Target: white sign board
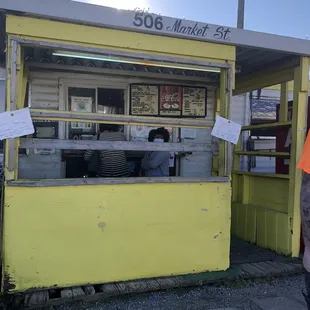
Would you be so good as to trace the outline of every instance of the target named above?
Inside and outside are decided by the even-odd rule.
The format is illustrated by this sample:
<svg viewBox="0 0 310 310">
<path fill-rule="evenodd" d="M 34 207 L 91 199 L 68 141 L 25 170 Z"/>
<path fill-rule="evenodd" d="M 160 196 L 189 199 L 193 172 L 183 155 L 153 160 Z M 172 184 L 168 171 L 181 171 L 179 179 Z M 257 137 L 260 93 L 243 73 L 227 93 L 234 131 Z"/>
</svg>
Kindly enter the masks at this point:
<svg viewBox="0 0 310 310">
<path fill-rule="evenodd" d="M 72 96 L 71 99 L 71 111 L 77 112 L 90 113 L 92 112 L 92 97 L 82 97 Z M 77 129 L 91 129 L 92 127 L 92 123 L 74 122 L 72 122 L 71 125 L 72 128 Z"/>
<path fill-rule="evenodd" d="M 181 131 L 181 137 L 185 139 L 196 139 L 197 137 L 197 131 L 196 129 L 188 128 L 182 128 Z"/>
<path fill-rule="evenodd" d="M 32 120 L 30 114 L 29 108 L 25 108 L 19 110 L 0 113 L 0 140 L 15 138 L 35 133 L 34 132 L 34 128 Z"/>
<path fill-rule="evenodd" d="M 241 125 L 219 116 L 216 116 L 216 120 L 215 124 L 211 133 L 211 135 L 218 138 L 229 142 L 235 144 L 237 144 L 240 135 L 241 129 Z"/>
</svg>

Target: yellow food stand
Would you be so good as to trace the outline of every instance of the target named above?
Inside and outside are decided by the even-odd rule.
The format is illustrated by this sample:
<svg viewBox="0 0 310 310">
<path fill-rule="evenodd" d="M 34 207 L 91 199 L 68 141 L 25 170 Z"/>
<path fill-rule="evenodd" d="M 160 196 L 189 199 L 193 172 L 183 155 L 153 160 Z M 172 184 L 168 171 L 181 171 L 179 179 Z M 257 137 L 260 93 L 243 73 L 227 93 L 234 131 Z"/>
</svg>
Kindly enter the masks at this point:
<svg viewBox="0 0 310 310">
<path fill-rule="evenodd" d="M 41 0 L 1 0 L 0 9 L 5 15 L 7 47 L 7 91 L 6 112 L 29 107 L 35 127 L 35 135 L 5 140 L 5 176 L 2 212 L 2 290 L 9 293 L 57 287 L 65 287 L 222 270 L 229 268 L 231 221 L 231 206 L 233 217 L 233 232 L 247 240 L 258 231 L 260 237 L 268 238 L 271 248 L 280 249 L 286 254 L 296 255 L 299 238 L 298 191 L 300 187 L 300 175 L 295 166 L 301 151 L 304 135 L 303 109 L 308 85 L 308 56 L 310 52 L 310 42 L 306 41 L 156 15 L 138 11 L 125 11 L 70 1 L 49 1 L 42 6 Z M 235 159 L 232 167 L 232 146 L 226 142 L 213 139 L 210 134 L 217 114 L 230 119 L 230 104 L 233 93 L 238 94 L 257 88 L 286 81 L 295 78 L 295 112 L 292 124 L 282 119 L 281 124 L 271 125 L 292 126 L 293 135 L 290 179 L 274 175 L 253 176 L 238 170 L 239 157 L 249 154 L 235 147 Z M 194 160 L 180 159 L 177 173 L 170 177 L 152 178 L 135 177 L 127 178 L 94 178 L 70 177 L 68 170 L 70 160 L 86 149 L 99 150 L 124 150 L 132 152 L 163 151 L 190 154 Z M 100 123 L 120 124 L 124 126 L 127 142 L 105 142 L 88 140 L 89 130 Z M 136 132 L 153 127 L 171 127 L 172 141 L 164 144 L 149 143 Z M 264 234 L 253 223 L 262 211 L 268 225 L 276 221 L 282 244 L 275 248 L 266 229 Z M 160 89 L 177 87 L 183 106 L 177 112 L 166 107 Z M 109 98 L 114 102 L 120 93 L 122 98 L 122 112 L 112 114 L 99 107 Z M 185 104 L 188 89 L 198 92 L 200 88 L 206 89 L 201 112 L 193 100 Z M 257 201 L 276 191 L 279 195 L 273 209 Z M 154 98 L 153 110 L 141 105 L 141 91 L 151 102 Z M 84 111 L 71 108 L 82 101 L 90 108 Z M 207 163 L 194 174 L 189 173 L 202 162 Z M 122 90 L 114 98 L 112 90 Z M 80 164 L 71 164 L 77 169 Z"/>
</svg>

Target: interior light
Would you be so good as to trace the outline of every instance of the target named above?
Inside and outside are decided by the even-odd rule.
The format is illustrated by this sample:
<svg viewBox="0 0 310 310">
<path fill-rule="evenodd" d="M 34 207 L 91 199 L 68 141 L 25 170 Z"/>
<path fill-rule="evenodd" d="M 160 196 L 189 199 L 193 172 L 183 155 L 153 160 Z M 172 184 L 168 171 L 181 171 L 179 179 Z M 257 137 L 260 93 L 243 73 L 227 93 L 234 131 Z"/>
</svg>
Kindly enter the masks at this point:
<svg viewBox="0 0 310 310">
<path fill-rule="evenodd" d="M 219 73 L 221 69 L 217 68 L 196 66 L 195 65 L 189 66 L 178 63 L 158 62 L 152 61 L 146 60 L 148 59 L 142 60 L 130 58 L 121 58 L 109 56 L 102 56 L 94 54 L 75 53 L 71 52 L 63 51 L 52 52 L 52 56 L 66 57 L 70 57 L 84 59 L 103 61 L 120 63 L 135 64 L 146 66 L 160 67 L 176 69 L 187 70 L 199 71 L 208 72 L 214 72 Z"/>
</svg>

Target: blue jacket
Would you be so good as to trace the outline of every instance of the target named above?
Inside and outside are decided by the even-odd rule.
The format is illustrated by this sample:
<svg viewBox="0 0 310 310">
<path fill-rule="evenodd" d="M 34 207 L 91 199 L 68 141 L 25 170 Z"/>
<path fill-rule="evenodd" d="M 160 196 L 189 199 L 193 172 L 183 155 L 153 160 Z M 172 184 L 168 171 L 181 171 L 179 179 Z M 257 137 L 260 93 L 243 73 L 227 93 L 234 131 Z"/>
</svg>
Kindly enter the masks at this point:
<svg viewBox="0 0 310 310">
<path fill-rule="evenodd" d="M 156 151 L 152 152 L 147 152 L 142 160 L 141 164 L 141 168 L 145 171 L 145 176 L 150 177 L 168 177 L 169 175 L 169 163 L 170 153 L 168 152 L 162 151 Z"/>
</svg>

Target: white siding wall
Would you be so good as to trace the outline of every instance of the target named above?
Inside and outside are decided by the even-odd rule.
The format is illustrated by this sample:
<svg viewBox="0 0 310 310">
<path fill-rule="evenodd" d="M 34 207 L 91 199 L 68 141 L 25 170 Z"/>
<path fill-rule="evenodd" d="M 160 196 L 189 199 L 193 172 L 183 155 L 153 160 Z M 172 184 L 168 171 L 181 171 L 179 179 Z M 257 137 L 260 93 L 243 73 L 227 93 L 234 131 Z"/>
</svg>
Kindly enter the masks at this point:
<svg viewBox="0 0 310 310">
<path fill-rule="evenodd" d="M 193 177 L 202 177 L 211 176 L 212 168 L 212 153 L 195 152 L 191 155 L 188 155 L 181 159 L 181 165 L 180 172 L 182 176 Z M 196 139 L 182 139 L 182 142 L 187 143 L 203 143 L 212 144 L 211 129 L 196 129 Z M 206 119 L 213 120 L 214 116 L 214 111 L 216 99 L 216 89 L 213 87 L 208 87 L 207 100 L 207 115 Z"/>
<path fill-rule="evenodd" d="M 53 76 L 49 77 L 47 74 L 45 77 L 39 76 L 35 76 L 37 75 L 32 72 L 30 76 L 31 84 L 31 106 L 34 108 L 48 109 L 52 109 L 59 110 L 59 82 L 57 76 Z"/>
<path fill-rule="evenodd" d="M 247 94 L 237 95 L 239 96 L 234 96 L 232 100 L 231 113 L 231 119 L 235 122 L 243 126 L 249 125 L 250 123 L 251 117 L 250 106 L 249 93 L 245 93 Z M 244 131 L 246 132 L 241 132 L 243 149 L 246 149 L 246 143 L 248 139 L 249 135 L 249 131 Z M 247 165 L 247 156 L 240 156 L 240 170 L 245 170 Z"/>
<path fill-rule="evenodd" d="M 35 179 L 57 178 L 61 178 L 65 176 L 65 168 L 64 163 L 61 162 L 61 151 L 56 151 L 55 154 L 48 155 L 34 154 L 33 150 L 29 150 L 29 155 L 20 155 L 19 160 L 19 170 L 18 172 L 19 178 L 28 179 L 28 178 Z M 46 73 L 38 73 L 30 72 L 29 78 L 30 80 L 30 90 L 29 103 L 31 107 L 38 108 L 59 110 L 59 79 L 57 75 Z"/>
<path fill-rule="evenodd" d="M 243 94 L 241 95 L 233 96 L 232 100 L 231 109 L 231 120 L 243 126 L 249 124 L 250 122 L 249 98 L 249 94 Z"/>
</svg>

